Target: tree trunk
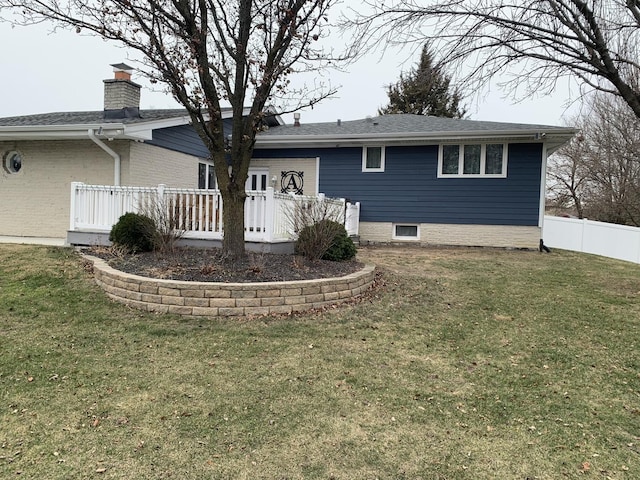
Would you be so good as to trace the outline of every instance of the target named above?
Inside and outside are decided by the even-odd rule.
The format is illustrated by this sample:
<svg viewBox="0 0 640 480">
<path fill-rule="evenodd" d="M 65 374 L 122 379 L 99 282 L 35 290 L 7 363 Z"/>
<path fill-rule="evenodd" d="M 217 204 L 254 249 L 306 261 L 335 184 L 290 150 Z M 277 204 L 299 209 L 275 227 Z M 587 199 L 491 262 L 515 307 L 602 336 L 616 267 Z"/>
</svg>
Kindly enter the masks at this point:
<svg viewBox="0 0 640 480">
<path fill-rule="evenodd" d="M 222 247 L 225 254 L 229 259 L 234 260 L 242 258 L 245 254 L 245 240 L 244 207 L 246 196 L 244 188 L 237 190 L 230 190 L 222 189 L 221 194 L 223 202 L 223 226 L 224 230 Z"/>
</svg>

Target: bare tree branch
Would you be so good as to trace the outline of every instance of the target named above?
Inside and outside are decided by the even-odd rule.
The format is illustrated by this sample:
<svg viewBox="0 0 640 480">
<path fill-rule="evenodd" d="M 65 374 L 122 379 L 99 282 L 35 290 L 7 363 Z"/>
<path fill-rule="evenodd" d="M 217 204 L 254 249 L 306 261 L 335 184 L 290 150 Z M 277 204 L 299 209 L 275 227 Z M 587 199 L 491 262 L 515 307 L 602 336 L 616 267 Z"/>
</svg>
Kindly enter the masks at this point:
<svg viewBox="0 0 640 480">
<path fill-rule="evenodd" d="M 637 0 L 449 0 L 425 2 L 416 0 L 398 0 L 394 2 L 372 0 L 364 2 L 374 13 L 362 14 L 352 11 L 345 24 L 356 28 L 360 51 L 365 52 L 380 44 L 405 44 L 429 42 L 443 59 L 457 68 L 468 88 L 475 90 L 491 81 L 495 74 L 512 74 L 505 86 L 516 96 L 527 96 L 537 92 L 551 92 L 558 80 L 566 76 L 574 77 L 593 89 L 614 93 L 628 104 L 636 116 L 640 117 L 640 87 L 637 82 L 637 73 L 640 68 L 640 8 Z M 524 94 L 517 94 L 519 88 L 524 88 Z"/>
<path fill-rule="evenodd" d="M 15 23 L 23 25 L 51 22 L 55 28 L 68 28 L 97 35 L 108 40 L 113 40 L 136 52 L 141 73 L 153 82 L 166 85 L 177 101 L 185 107 L 197 132 L 210 152 L 225 206 L 224 213 L 225 234 L 223 248 L 236 257 L 244 252 L 244 188 L 256 135 L 263 127 L 271 105 L 285 112 L 311 106 L 336 92 L 332 88 L 292 92 L 288 78 L 294 74 L 318 71 L 328 64 L 345 60 L 345 56 L 335 56 L 324 49 L 318 39 L 327 36 L 330 25 L 326 19 L 329 9 L 337 0 L 0 0 L 0 8 L 6 8 L 16 15 Z M 233 114 L 231 148 L 226 148 L 222 118 L 222 102 L 230 104 Z"/>
<path fill-rule="evenodd" d="M 640 121 L 622 99 L 597 93 L 589 98 L 587 112 L 575 121 L 583 133 L 560 149 L 550 160 L 548 172 L 548 190 L 553 203 L 567 207 L 573 206 L 580 219 L 584 216 L 597 220 L 630 225 L 640 225 Z"/>
</svg>

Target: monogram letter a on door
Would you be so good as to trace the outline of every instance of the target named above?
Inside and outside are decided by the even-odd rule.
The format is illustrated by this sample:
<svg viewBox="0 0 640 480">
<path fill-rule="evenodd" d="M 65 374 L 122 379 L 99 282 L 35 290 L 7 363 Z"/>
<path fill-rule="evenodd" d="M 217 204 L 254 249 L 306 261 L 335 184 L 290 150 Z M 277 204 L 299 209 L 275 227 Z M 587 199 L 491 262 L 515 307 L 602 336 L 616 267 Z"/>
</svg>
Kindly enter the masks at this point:
<svg viewBox="0 0 640 480">
<path fill-rule="evenodd" d="M 286 193 L 303 194 L 303 171 L 281 171 L 281 192 Z"/>
</svg>

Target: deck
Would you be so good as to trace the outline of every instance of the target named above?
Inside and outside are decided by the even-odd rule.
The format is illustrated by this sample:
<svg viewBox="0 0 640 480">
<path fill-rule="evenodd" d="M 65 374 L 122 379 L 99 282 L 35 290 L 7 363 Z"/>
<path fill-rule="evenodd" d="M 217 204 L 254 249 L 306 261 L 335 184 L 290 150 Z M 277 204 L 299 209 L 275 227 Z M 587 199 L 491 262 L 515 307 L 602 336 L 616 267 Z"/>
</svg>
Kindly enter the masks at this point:
<svg viewBox="0 0 640 480">
<path fill-rule="evenodd" d="M 197 246 L 215 246 L 221 244 L 224 232 L 223 217 L 223 201 L 219 190 L 211 190 L 176 188 L 160 185 L 153 187 L 91 185 L 75 182 L 71 184 L 70 222 L 67 238 L 68 243 L 74 245 L 109 245 L 108 237 L 112 227 L 125 212 L 142 213 L 155 217 L 159 215 L 170 222 L 181 244 Z M 245 206 L 245 240 L 249 250 L 277 252 L 288 252 L 292 251 L 299 227 L 297 218 L 299 212 L 320 206 L 327 217 L 344 224 L 348 234 L 352 236 L 358 236 L 359 213 L 360 203 L 351 204 L 340 198 L 328 198 L 321 194 L 315 197 L 279 193 L 270 187 L 263 191 L 248 191 Z"/>
</svg>

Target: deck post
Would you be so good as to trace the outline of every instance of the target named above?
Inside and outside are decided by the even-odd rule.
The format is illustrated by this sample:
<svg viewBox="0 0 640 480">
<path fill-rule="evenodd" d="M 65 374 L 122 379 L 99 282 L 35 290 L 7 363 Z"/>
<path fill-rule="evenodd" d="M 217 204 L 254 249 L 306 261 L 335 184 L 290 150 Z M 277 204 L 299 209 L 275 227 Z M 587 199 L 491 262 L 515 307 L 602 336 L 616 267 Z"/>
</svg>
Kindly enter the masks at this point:
<svg viewBox="0 0 640 480">
<path fill-rule="evenodd" d="M 275 211 L 276 205 L 274 191 L 273 187 L 267 187 L 266 191 L 265 202 L 265 214 L 264 237 L 264 241 L 268 243 L 272 242 L 274 237 L 275 221 Z"/>
<path fill-rule="evenodd" d="M 360 202 L 357 202 L 354 204 L 347 202 L 345 212 L 345 228 L 348 234 L 355 236 L 359 235 L 359 224 Z"/>
<path fill-rule="evenodd" d="M 157 205 L 164 205 L 164 196 L 166 185 L 164 184 L 159 184 L 157 188 L 157 200 L 156 198 Z"/>
<path fill-rule="evenodd" d="M 82 185 L 82 182 L 71 182 L 70 206 L 70 222 L 69 231 L 75 231 L 76 223 L 76 206 L 77 202 L 76 193 L 80 185 Z"/>
</svg>

